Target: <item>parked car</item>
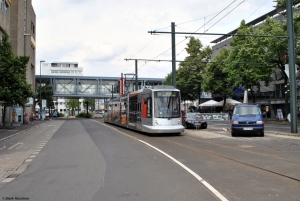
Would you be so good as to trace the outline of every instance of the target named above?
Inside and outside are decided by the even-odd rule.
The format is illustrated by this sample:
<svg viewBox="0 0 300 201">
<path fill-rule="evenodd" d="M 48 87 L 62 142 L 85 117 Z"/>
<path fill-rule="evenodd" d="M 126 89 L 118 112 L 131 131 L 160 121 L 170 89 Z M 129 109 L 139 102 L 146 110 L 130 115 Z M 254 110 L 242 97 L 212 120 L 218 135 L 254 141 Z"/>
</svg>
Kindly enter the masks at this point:
<svg viewBox="0 0 300 201">
<path fill-rule="evenodd" d="M 186 129 L 191 128 L 199 128 L 206 129 L 207 127 L 207 122 L 204 120 L 203 119 L 201 114 L 199 113 L 186 113 L 184 116 L 182 123 L 183 125 Z"/>
<path fill-rule="evenodd" d="M 57 117 L 57 112 L 55 110 L 52 115 L 52 117 Z"/>
</svg>

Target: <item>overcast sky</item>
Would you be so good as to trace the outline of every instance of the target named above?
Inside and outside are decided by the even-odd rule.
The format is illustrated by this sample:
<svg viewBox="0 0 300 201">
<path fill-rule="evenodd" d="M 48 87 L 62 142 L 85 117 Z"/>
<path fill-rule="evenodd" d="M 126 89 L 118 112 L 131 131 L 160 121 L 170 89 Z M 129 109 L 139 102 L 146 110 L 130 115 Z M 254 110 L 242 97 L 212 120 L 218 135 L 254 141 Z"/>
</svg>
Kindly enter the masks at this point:
<svg viewBox="0 0 300 201">
<path fill-rule="evenodd" d="M 84 76 L 99 76 L 120 77 L 122 73 L 135 73 L 135 61 L 126 61 L 123 59 L 152 59 L 171 60 L 171 34 L 150 35 L 148 31 L 154 30 L 171 32 L 171 22 L 176 23 L 176 32 L 190 32 L 227 33 L 237 28 L 243 19 L 249 22 L 274 9 L 275 3 L 271 0 L 164 0 L 41 0 L 31 0 L 35 11 L 37 24 L 36 29 L 36 66 L 40 65 L 40 60 L 44 60 L 48 63 L 57 61 L 62 62 L 78 62 L 83 71 Z M 172 71 L 172 62 L 152 62 L 138 61 L 138 77 L 163 78 Z M 185 39 L 188 35 L 176 35 L 176 60 L 183 60 L 187 55 L 184 49 L 189 39 Z M 211 42 L 219 36 L 204 36 L 194 35 L 205 45 L 213 46 Z M 37 68 L 36 74 L 39 74 L 39 68 Z"/>
</svg>

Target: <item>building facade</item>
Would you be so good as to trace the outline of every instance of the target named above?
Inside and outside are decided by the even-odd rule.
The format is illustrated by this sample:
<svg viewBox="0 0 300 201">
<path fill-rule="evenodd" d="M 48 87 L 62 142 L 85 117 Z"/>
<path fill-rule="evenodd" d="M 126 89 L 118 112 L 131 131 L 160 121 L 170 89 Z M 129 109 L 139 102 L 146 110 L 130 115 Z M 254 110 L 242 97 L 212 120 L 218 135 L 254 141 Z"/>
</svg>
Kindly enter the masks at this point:
<svg viewBox="0 0 300 201">
<path fill-rule="evenodd" d="M 44 63 L 44 61 L 41 65 L 41 74 L 44 75 L 50 75 L 57 76 L 55 75 L 61 76 L 59 75 L 74 76 L 83 76 L 83 68 L 81 67 L 79 67 L 78 62 L 60 62 Z"/>
<path fill-rule="evenodd" d="M 0 36 L 1 38 L 4 34 L 5 31 L 8 35 L 10 31 L 10 14 L 9 16 L 11 5 L 11 1 L 1 0 L 0 1 Z"/>
<path fill-rule="evenodd" d="M 36 36 L 36 17 L 35 12 L 32 5 L 32 0 L 0 0 L 0 37 L 4 35 L 4 33 L 8 34 L 12 47 L 14 54 L 18 56 L 29 56 L 30 58 L 27 66 L 26 77 L 27 82 L 32 85 L 32 90 L 35 90 L 35 66 L 36 44 L 35 40 Z M 31 104 L 29 102 L 25 108 L 25 113 L 29 114 L 34 110 L 34 106 Z M 8 114 L 5 121 L 8 121 Z M 2 109 L 0 115 L 2 118 Z M 7 112 L 9 109 L 7 107 Z"/>
</svg>

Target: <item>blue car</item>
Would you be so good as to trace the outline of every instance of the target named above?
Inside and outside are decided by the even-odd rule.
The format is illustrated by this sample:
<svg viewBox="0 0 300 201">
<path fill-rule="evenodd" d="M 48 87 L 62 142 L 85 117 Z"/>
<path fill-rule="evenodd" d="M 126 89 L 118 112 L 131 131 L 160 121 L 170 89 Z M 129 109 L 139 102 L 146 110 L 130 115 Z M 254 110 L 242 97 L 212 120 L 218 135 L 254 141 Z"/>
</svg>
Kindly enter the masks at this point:
<svg viewBox="0 0 300 201">
<path fill-rule="evenodd" d="M 259 105 L 255 104 L 242 104 L 235 106 L 235 107 L 232 114 L 231 127 L 231 134 L 232 136 L 236 136 L 240 134 L 259 134 L 262 138 L 264 135 L 264 121 L 262 113 Z"/>
<path fill-rule="evenodd" d="M 55 112 L 57 111 L 53 112 L 52 117 L 57 117 L 57 112 Z"/>
</svg>

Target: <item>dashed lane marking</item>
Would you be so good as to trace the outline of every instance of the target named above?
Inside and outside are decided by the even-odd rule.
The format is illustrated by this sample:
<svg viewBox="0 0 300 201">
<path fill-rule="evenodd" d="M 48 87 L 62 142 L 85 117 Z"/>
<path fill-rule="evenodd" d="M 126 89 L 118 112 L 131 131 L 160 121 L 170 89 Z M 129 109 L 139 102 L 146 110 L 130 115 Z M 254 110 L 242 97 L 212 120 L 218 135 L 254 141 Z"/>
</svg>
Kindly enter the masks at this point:
<svg viewBox="0 0 300 201">
<path fill-rule="evenodd" d="M 154 149 L 167 157 L 173 161 L 184 169 L 188 172 L 200 182 L 206 187 L 216 196 L 221 200 L 224 201 L 228 201 L 223 195 L 207 182 L 204 180 L 197 174 L 189 168 L 171 156 L 159 149 L 155 147 L 148 143 L 141 140 L 138 140 L 141 142 Z"/>
<path fill-rule="evenodd" d="M 10 182 L 16 178 L 7 178 L 3 180 L 2 183 L 6 183 Z"/>
<path fill-rule="evenodd" d="M 228 201 L 225 197 L 212 186 L 207 182 L 204 180 L 197 174 L 182 163 L 177 160 L 171 156 L 159 149 L 146 142 L 143 141 L 135 137 L 129 135 L 113 127 L 109 126 L 97 121 L 93 120 L 94 121 L 100 124 L 110 128 L 124 135 L 134 139 L 150 147 L 164 155 L 173 161 L 180 166 L 189 173 L 193 176 L 207 188 L 217 197 L 222 201 Z"/>
</svg>

